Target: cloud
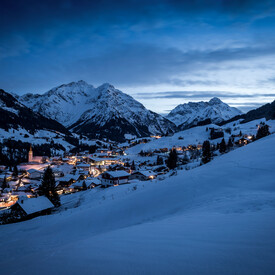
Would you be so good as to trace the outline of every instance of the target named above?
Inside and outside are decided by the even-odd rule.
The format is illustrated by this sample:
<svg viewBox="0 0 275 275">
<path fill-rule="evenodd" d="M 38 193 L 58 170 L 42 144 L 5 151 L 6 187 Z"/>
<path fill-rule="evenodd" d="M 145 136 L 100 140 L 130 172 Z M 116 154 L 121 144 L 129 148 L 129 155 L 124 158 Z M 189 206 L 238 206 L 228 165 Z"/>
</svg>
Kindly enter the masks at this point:
<svg viewBox="0 0 275 275">
<path fill-rule="evenodd" d="M 135 97 L 141 99 L 151 99 L 155 98 L 160 99 L 193 99 L 195 100 L 204 98 L 208 98 L 219 97 L 225 99 L 230 99 L 230 98 L 234 99 L 247 98 L 268 97 L 275 98 L 275 93 L 253 93 L 249 94 L 237 93 L 231 93 L 227 91 L 166 91 L 168 92 L 164 92 L 146 93 L 146 92 L 134 94 Z"/>
<path fill-rule="evenodd" d="M 110 47 L 107 51 L 92 57 L 82 59 L 65 65 L 68 74 L 75 75 L 81 75 L 86 79 L 101 82 L 109 82 L 121 85 L 131 85 L 169 83 L 175 85 L 180 85 L 184 86 L 191 85 L 217 86 L 223 83 L 219 80 L 208 80 L 204 74 L 204 79 L 192 80 L 182 80 L 174 76 L 186 73 L 189 76 L 200 71 L 209 72 L 219 70 L 219 66 L 223 66 L 225 62 L 239 61 L 233 65 L 239 67 L 240 61 L 263 58 L 262 57 L 275 55 L 275 44 L 255 47 L 224 48 L 216 50 L 196 50 L 182 51 L 176 48 L 162 48 L 155 45 L 141 44 L 124 44 Z"/>
</svg>

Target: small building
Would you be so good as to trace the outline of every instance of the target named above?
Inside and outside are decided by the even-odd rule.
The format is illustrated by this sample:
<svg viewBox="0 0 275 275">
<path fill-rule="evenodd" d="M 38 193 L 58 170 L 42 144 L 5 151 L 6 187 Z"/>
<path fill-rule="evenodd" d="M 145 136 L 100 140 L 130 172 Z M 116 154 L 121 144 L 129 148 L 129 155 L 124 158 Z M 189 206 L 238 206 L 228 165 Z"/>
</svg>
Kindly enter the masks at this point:
<svg viewBox="0 0 275 275">
<path fill-rule="evenodd" d="M 48 198 L 44 196 L 41 196 L 36 198 L 32 198 L 20 197 L 17 202 L 13 205 L 11 207 L 12 214 L 20 218 L 32 218 L 40 215 L 49 213 L 52 208 L 53 210 L 54 206 L 52 203 Z"/>
<path fill-rule="evenodd" d="M 144 170 L 145 171 L 137 171 L 132 174 L 131 173 L 130 179 L 137 179 L 143 181 L 154 179 L 156 178 L 157 174 L 152 171 L 148 171 Z"/>
<path fill-rule="evenodd" d="M 31 169 L 27 170 L 27 172 L 28 178 L 33 179 L 41 179 L 43 175 L 43 171 L 38 170 L 34 169 Z"/>
<path fill-rule="evenodd" d="M 130 174 L 125 171 L 107 171 L 102 174 L 102 178 L 101 182 L 104 187 L 115 185 L 124 184 L 128 183 L 130 175 Z"/>
<path fill-rule="evenodd" d="M 62 170 L 56 169 L 54 169 L 52 170 L 55 177 L 56 178 L 63 177 L 64 176 L 64 172 Z"/>
<path fill-rule="evenodd" d="M 105 154 L 107 156 L 111 156 L 113 152 L 112 151 L 112 150 L 105 148 L 98 148 L 97 150 L 96 148 L 95 154 Z"/>
<path fill-rule="evenodd" d="M 86 163 L 81 163 L 76 166 L 78 168 L 76 169 L 81 169 L 85 171 L 91 172 L 91 165 Z"/>
</svg>

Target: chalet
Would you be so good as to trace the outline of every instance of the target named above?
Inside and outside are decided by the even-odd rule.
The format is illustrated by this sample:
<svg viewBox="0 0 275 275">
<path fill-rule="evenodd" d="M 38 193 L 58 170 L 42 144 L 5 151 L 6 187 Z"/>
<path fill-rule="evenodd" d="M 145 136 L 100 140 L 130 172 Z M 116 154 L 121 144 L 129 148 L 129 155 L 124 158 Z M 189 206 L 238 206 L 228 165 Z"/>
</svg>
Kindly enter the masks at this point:
<svg viewBox="0 0 275 275">
<path fill-rule="evenodd" d="M 90 161 L 91 165 L 96 166 L 100 165 L 104 165 L 105 163 L 103 158 L 91 157 L 89 157 L 89 163 Z"/>
<path fill-rule="evenodd" d="M 150 180 L 156 178 L 157 174 L 151 171 L 146 171 L 146 170 L 144 171 L 137 171 L 132 174 L 131 173 L 130 179 L 137 179 L 143 181 Z"/>
<path fill-rule="evenodd" d="M 112 154 L 112 150 L 104 148 L 98 148 L 95 152 L 95 154 L 103 154 L 107 156 L 111 156 Z"/>
<path fill-rule="evenodd" d="M 52 170 L 55 177 L 58 178 L 56 177 L 60 178 L 58 177 L 63 177 L 64 176 L 64 172 L 61 170 L 58 169 L 54 169 Z"/>
<path fill-rule="evenodd" d="M 129 183 L 128 182 L 130 175 L 130 174 L 125 171 L 107 171 L 102 174 L 102 178 L 101 182 L 103 186 L 107 187 L 107 186 L 123 184 Z"/>
<path fill-rule="evenodd" d="M 77 169 L 81 169 L 89 172 L 91 171 L 91 165 L 86 163 L 81 163 L 76 166 Z"/>
<path fill-rule="evenodd" d="M 78 180 L 80 176 L 78 175 L 69 175 L 71 174 L 67 175 L 58 179 L 60 180 L 57 182 L 57 186 L 66 187 L 70 186 L 70 185 Z"/>
<path fill-rule="evenodd" d="M 38 170 L 34 169 L 30 169 L 28 170 L 27 171 L 27 175 L 29 179 L 41 179 L 43 175 L 43 171 Z"/>
<path fill-rule="evenodd" d="M 40 215 L 49 213 L 54 207 L 54 206 L 50 200 L 46 197 L 42 196 L 35 198 L 30 198 L 20 197 L 17 202 L 13 205 L 11 207 L 12 214 L 21 218 L 32 218 Z"/>
<path fill-rule="evenodd" d="M 246 145 L 251 142 L 251 140 L 247 138 L 243 138 L 245 137 L 242 138 L 235 142 L 236 145 L 242 146 Z"/>
<path fill-rule="evenodd" d="M 85 188 L 87 189 L 91 189 L 97 186 L 101 185 L 101 180 L 97 178 L 89 178 L 87 179 L 78 181 L 74 183 L 70 186 L 70 189 L 78 190 L 84 190 Z"/>
</svg>

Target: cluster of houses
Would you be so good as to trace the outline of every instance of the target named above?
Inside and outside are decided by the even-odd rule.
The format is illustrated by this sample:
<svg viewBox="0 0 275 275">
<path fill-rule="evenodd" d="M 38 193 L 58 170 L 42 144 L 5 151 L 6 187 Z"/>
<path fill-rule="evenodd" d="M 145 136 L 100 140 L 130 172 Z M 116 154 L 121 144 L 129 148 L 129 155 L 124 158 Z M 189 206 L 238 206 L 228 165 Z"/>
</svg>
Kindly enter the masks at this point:
<svg viewBox="0 0 275 275">
<path fill-rule="evenodd" d="M 86 151 L 76 155 L 70 154 L 62 157 L 60 156 L 49 158 L 45 156 L 34 156 L 31 147 L 28 154 L 28 163 L 23 163 L 17 166 L 17 171 L 10 171 L 4 166 L 0 166 L 0 209 L 11 209 L 17 212 L 22 216 L 29 217 L 42 214 L 47 214 L 54 206 L 46 197 L 37 196 L 46 167 L 50 166 L 55 177 L 57 194 L 64 195 L 97 187 L 106 188 L 110 186 L 116 186 L 138 181 L 145 181 L 152 180 L 161 175 L 165 174 L 169 171 L 165 164 L 165 160 L 168 156 L 169 152 L 169 148 L 159 148 L 153 151 L 139 153 L 143 156 L 148 158 L 137 159 L 135 163 L 129 164 L 130 160 L 125 155 L 124 150 L 137 144 L 143 143 L 147 143 L 149 139 L 136 139 L 113 149 L 103 148 L 99 148 L 92 154 Z M 177 151 L 179 164 L 187 164 L 190 159 L 194 159 L 198 162 L 194 165 L 199 165 L 200 152 L 202 148 L 202 144 L 173 147 Z M 230 136 L 235 145 L 242 146 L 254 141 L 255 137 L 251 135 L 244 135 L 241 133 Z M 209 135 L 210 140 L 224 137 L 224 130 L 221 128 L 210 128 Z M 157 162 L 154 157 L 150 159 L 151 156 L 157 156 Z M 150 137 L 153 138 L 161 138 L 159 137 Z"/>
<path fill-rule="evenodd" d="M 142 181 L 155 179 L 157 174 L 152 171 L 145 170 L 133 171 L 129 166 L 125 165 L 123 158 L 125 152 L 121 149 L 111 150 L 104 148 L 98 148 L 94 154 L 83 152 L 77 155 L 69 155 L 62 157 L 61 156 L 49 158 L 42 156 L 34 156 L 31 147 L 28 154 L 28 163 L 23 163 L 17 166 L 17 172 L 15 175 L 14 171 L 8 171 L 5 166 L 0 166 L 0 208 L 5 209 L 11 207 L 17 209 L 26 207 L 28 201 L 32 201 L 32 204 L 39 199 L 39 206 L 42 200 L 46 200 L 46 198 L 42 199 L 38 196 L 38 192 L 46 167 L 50 166 L 55 177 L 57 194 L 68 194 L 97 187 L 107 187 L 130 183 L 134 178 Z"/>
</svg>

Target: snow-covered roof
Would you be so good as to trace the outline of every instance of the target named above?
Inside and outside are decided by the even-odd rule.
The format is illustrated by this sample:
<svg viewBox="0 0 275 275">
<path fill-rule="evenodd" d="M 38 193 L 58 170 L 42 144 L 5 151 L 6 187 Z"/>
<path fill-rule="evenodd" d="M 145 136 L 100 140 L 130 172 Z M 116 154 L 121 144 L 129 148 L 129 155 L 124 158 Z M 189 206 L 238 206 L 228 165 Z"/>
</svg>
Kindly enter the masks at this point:
<svg viewBox="0 0 275 275">
<path fill-rule="evenodd" d="M 100 185 L 101 184 L 101 180 L 98 178 L 90 178 L 92 179 L 87 179 L 85 180 L 87 185 L 88 186 L 93 183 L 96 185 Z"/>
<path fill-rule="evenodd" d="M 70 181 L 71 179 L 76 180 L 79 178 L 79 175 L 68 175 L 70 174 L 66 175 L 63 177 L 59 178 L 59 181 Z"/>
<path fill-rule="evenodd" d="M 151 171 L 143 170 L 139 170 L 141 171 L 137 171 L 134 173 L 139 173 L 147 177 L 151 176 L 155 176 L 157 174 Z"/>
<path fill-rule="evenodd" d="M 41 171 L 34 169 L 28 169 L 27 172 L 30 173 L 35 173 L 35 172 L 39 173 L 43 173 L 43 171 Z"/>
<path fill-rule="evenodd" d="M 77 167 L 90 167 L 91 165 L 90 164 L 82 163 L 80 164 L 78 164 Z"/>
<path fill-rule="evenodd" d="M 110 176 L 114 178 L 121 177 L 130 176 L 130 174 L 125 171 L 121 170 L 117 170 L 119 171 L 108 171 L 104 173 L 111 175 Z"/>
<path fill-rule="evenodd" d="M 46 197 L 42 196 L 36 198 L 20 199 L 17 202 L 20 206 L 26 213 L 28 215 L 44 210 L 49 209 L 54 207 L 54 206 L 50 200 Z"/>
</svg>

